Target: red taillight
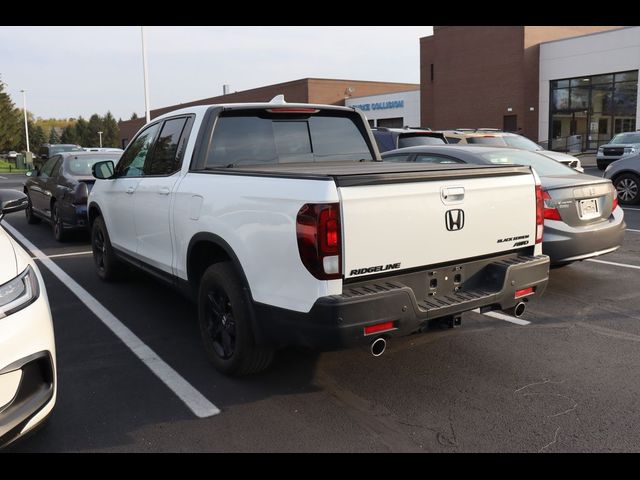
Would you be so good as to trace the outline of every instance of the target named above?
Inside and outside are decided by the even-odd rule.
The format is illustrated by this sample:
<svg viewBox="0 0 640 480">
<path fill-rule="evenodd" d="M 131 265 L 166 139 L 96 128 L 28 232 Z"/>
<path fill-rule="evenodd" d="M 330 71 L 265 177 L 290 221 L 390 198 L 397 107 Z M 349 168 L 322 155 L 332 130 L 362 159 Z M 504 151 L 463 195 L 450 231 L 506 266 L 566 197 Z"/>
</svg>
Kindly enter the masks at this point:
<svg viewBox="0 0 640 480">
<path fill-rule="evenodd" d="M 516 299 L 524 297 L 533 294 L 535 291 L 535 287 L 531 287 L 523 289 L 517 290 L 516 290 L 514 298 Z"/>
<path fill-rule="evenodd" d="M 303 263 L 310 273 L 319 279 L 324 280 L 341 278 L 341 231 L 339 207 L 338 203 L 330 204 L 306 204 L 298 211 L 296 228 L 299 253 Z"/>
<path fill-rule="evenodd" d="M 387 322 L 364 327 L 364 333 L 365 335 L 369 335 L 375 333 L 377 333 L 394 329 L 394 323 L 391 321 Z"/>
<path fill-rule="evenodd" d="M 535 185 L 536 205 L 536 236 L 535 243 L 537 244 L 542 242 L 544 226 L 544 220 L 543 213 L 544 205 L 543 194 L 541 185 Z"/>
<path fill-rule="evenodd" d="M 618 206 L 618 204 L 617 191 L 614 195 L 613 203 L 612 207 L 612 211 L 616 209 Z"/>
<path fill-rule="evenodd" d="M 556 220 L 562 220 L 558 210 L 556 209 L 552 199 L 548 192 L 543 191 L 543 200 L 544 204 L 543 209 L 543 215 L 545 219 Z"/>
<path fill-rule="evenodd" d="M 268 112 L 273 113 L 315 113 L 319 112 L 319 109 L 307 108 L 303 108 L 284 107 L 280 108 L 273 108 L 267 109 Z"/>
</svg>

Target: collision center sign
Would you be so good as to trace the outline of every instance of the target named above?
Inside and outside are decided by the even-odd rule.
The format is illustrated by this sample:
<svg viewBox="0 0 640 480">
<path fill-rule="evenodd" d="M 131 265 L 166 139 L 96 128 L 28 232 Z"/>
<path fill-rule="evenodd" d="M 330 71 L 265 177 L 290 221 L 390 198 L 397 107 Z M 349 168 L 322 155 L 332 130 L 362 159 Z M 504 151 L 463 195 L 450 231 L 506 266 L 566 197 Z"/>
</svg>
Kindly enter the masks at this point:
<svg viewBox="0 0 640 480">
<path fill-rule="evenodd" d="M 371 103 L 360 104 L 350 105 L 353 107 L 359 109 L 363 111 L 382 110 L 389 109 L 400 109 L 404 108 L 404 100 L 396 100 L 394 101 L 379 102 Z"/>
</svg>

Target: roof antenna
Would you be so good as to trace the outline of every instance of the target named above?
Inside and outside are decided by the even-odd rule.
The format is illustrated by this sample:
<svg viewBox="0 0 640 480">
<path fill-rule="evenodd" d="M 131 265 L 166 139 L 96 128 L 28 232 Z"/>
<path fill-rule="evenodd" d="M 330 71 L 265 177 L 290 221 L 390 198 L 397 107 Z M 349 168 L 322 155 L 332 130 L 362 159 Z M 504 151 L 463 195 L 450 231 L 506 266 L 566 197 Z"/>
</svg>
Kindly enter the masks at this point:
<svg viewBox="0 0 640 480">
<path fill-rule="evenodd" d="M 283 94 L 279 94 L 272 98 L 270 102 L 269 103 L 281 104 L 285 104 L 288 102 L 286 102 Z"/>
</svg>

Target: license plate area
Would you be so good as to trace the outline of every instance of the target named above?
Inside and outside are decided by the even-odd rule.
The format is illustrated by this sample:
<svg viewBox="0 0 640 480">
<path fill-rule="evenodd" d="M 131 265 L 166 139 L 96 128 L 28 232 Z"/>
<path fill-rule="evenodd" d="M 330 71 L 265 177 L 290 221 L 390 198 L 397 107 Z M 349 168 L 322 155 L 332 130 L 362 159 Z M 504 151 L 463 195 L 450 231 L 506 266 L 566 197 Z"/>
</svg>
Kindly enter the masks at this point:
<svg viewBox="0 0 640 480">
<path fill-rule="evenodd" d="M 598 202 L 596 198 L 588 199 L 579 200 L 578 204 L 578 208 L 580 219 L 585 220 L 596 218 L 600 217 Z"/>
<path fill-rule="evenodd" d="M 427 298 L 432 297 L 444 296 L 456 292 L 461 289 L 465 279 L 463 267 L 462 265 L 455 266 L 434 270 L 430 270 L 427 274 L 427 290 L 426 294 Z"/>
</svg>

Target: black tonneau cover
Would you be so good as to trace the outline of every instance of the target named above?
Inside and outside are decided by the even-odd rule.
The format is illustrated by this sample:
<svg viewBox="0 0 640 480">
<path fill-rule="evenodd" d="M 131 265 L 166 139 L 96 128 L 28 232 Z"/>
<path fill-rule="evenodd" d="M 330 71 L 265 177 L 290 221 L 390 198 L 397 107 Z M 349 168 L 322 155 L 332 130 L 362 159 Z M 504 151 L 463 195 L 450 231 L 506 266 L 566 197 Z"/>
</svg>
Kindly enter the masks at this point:
<svg viewBox="0 0 640 480">
<path fill-rule="evenodd" d="M 235 167 L 209 169 L 205 172 L 220 174 L 278 177 L 321 180 L 334 180 L 339 187 L 412 182 L 441 179 L 453 179 L 472 178 L 483 176 L 530 175 L 532 170 L 528 166 L 506 165 L 433 164 L 404 163 L 368 161 L 364 162 L 325 162 L 287 163 L 256 165 L 243 165 Z"/>
</svg>

